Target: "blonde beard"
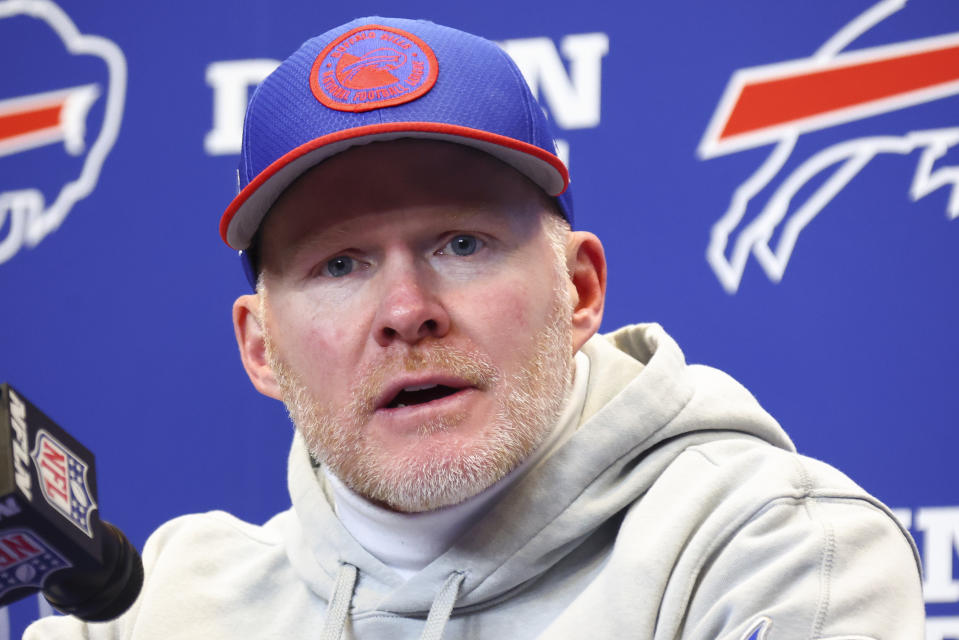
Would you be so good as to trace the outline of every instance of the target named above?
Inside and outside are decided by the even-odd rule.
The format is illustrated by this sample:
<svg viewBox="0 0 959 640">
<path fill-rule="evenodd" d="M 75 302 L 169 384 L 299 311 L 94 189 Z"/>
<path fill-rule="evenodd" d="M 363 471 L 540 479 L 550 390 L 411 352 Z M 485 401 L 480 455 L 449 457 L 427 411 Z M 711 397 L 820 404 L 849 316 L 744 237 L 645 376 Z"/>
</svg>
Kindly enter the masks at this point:
<svg viewBox="0 0 959 640">
<path fill-rule="evenodd" d="M 368 499 L 400 512 L 422 512 L 456 504 L 483 491 L 513 470 L 534 451 L 556 424 L 570 387 L 572 375 L 572 302 L 566 286 L 568 280 L 563 253 L 557 250 L 553 296 L 546 325 L 534 336 L 522 361 L 527 363 L 519 370 L 505 377 L 483 353 L 458 349 L 433 340 L 402 353 L 393 352 L 364 372 L 345 406 L 320 406 L 297 375 L 279 355 L 264 324 L 269 362 L 281 388 L 287 411 L 306 443 L 311 455 L 323 464 L 349 488 Z M 397 452 L 387 452 L 366 437 L 364 428 L 373 414 L 375 402 L 384 384 L 399 372 L 420 370 L 448 373 L 462 378 L 484 393 L 500 392 L 499 406 L 491 423 L 473 438 L 451 438 L 437 446 L 434 440 L 455 434 L 456 427 L 468 418 L 465 414 L 448 414 L 419 426 L 417 442 Z"/>
</svg>

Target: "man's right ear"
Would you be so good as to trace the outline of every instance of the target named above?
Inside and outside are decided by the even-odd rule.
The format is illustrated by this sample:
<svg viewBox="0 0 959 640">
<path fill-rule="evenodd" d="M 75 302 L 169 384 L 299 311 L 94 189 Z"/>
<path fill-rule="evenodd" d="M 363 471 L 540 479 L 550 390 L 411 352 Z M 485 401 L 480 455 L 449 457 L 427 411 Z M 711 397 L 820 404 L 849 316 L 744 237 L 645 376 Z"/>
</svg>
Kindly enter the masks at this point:
<svg viewBox="0 0 959 640">
<path fill-rule="evenodd" d="M 275 399 L 282 400 L 282 394 L 267 356 L 265 335 L 259 315 L 260 304 L 258 295 L 251 294 L 238 297 L 233 306 L 233 323 L 242 363 L 253 385 L 260 393 Z"/>
</svg>

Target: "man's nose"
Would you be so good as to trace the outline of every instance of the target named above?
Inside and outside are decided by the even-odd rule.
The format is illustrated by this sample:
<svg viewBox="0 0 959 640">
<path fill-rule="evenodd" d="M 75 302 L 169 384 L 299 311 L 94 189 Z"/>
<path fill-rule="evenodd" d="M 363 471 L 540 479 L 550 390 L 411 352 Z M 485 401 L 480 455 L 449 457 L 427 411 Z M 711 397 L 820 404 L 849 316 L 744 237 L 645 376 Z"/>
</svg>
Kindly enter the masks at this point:
<svg viewBox="0 0 959 640">
<path fill-rule="evenodd" d="M 380 301 L 374 327 L 374 336 L 380 346 L 388 346 L 397 341 L 414 344 L 427 337 L 443 337 L 450 329 L 450 319 L 446 309 L 430 281 L 430 277 L 415 265 L 408 265 L 394 269 L 385 275 L 383 296 Z"/>
</svg>

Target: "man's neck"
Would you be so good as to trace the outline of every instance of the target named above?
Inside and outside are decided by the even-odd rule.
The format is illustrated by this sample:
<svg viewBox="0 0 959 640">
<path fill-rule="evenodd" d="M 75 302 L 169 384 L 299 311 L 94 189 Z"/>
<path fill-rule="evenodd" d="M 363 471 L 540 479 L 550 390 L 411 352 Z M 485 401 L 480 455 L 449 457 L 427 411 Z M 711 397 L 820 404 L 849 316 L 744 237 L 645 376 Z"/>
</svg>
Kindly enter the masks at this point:
<svg viewBox="0 0 959 640">
<path fill-rule="evenodd" d="M 589 359 L 580 351 L 575 358 L 575 375 L 562 412 L 557 422 L 541 444 L 524 462 L 502 479 L 478 494 L 456 505 L 422 513 L 399 513 L 374 504 L 351 490 L 323 467 L 325 476 L 332 487 L 336 513 L 347 530 L 367 551 L 406 579 L 423 568 L 450 548 L 456 539 L 480 519 L 508 489 L 561 445 L 578 427 L 584 404 L 589 373 Z"/>
</svg>

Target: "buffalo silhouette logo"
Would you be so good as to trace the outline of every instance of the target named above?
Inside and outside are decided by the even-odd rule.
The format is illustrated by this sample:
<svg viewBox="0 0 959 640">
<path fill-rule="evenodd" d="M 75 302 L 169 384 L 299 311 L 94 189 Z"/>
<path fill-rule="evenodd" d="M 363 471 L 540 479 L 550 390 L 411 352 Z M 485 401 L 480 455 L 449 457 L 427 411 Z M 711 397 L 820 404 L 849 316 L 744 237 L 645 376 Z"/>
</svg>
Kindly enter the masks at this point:
<svg viewBox="0 0 959 640">
<path fill-rule="evenodd" d="M 346 54 L 341 57 L 336 69 L 336 76 L 342 85 L 354 89 L 374 89 L 391 85 L 400 80 L 390 72 L 404 66 L 406 59 L 405 54 L 393 48 L 387 47 L 372 50 L 359 57 Z"/>
<path fill-rule="evenodd" d="M 60 226 L 76 203 L 94 192 L 104 162 L 118 137 L 126 93 L 126 63 L 122 51 L 111 41 L 99 36 L 81 34 L 64 10 L 49 0 L 0 0 L 0 98 L 0 264 L 9 260 L 25 247 L 34 247 Z M 77 82 L 77 77 L 90 81 Z"/>
<path fill-rule="evenodd" d="M 817 151 L 797 164 L 797 141 L 805 134 L 959 95 L 959 32 L 866 48 L 848 49 L 852 42 L 906 6 L 906 0 L 882 0 L 848 23 L 808 58 L 738 70 L 732 76 L 697 151 L 702 160 L 768 145 L 775 145 L 763 164 L 735 189 L 729 206 L 712 228 L 706 257 L 723 287 L 731 294 L 737 291 L 751 254 L 774 283 L 781 280 L 801 232 L 877 154 L 919 154 L 909 193 L 915 201 L 943 187 L 952 187 L 947 206 L 947 218 L 959 218 L 959 167 L 939 165 L 945 153 L 959 143 L 959 127 L 943 127 L 847 139 Z M 790 172 L 783 170 L 790 161 Z"/>
</svg>

